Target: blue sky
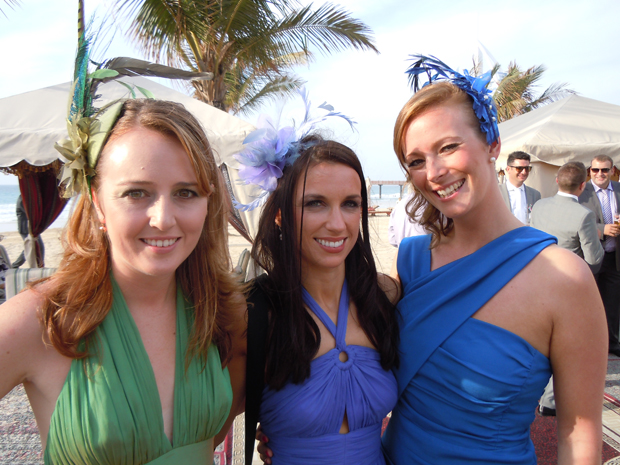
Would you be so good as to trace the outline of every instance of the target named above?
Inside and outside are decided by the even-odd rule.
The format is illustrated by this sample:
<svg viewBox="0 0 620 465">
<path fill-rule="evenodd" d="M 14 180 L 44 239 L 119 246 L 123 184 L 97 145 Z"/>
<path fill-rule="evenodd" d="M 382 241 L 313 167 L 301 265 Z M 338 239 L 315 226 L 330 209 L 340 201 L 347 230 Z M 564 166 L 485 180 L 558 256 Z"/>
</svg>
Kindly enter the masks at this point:
<svg viewBox="0 0 620 465">
<path fill-rule="evenodd" d="M 540 90 L 554 82 L 565 82 L 582 96 L 620 105 L 620 87 L 615 76 L 620 76 L 620 28 L 616 25 L 620 14 L 620 4 L 617 0 L 567 1 L 524 0 L 515 2 L 477 0 L 436 2 L 411 0 L 336 0 L 372 29 L 380 53 L 349 51 L 330 56 L 316 55 L 311 65 L 299 69 L 298 73 L 305 79 L 315 105 L 326 101 L 358 122 L 356 133 L 352 133 L 345 122 L 330 125 L 330 133 L 337 139 L 350 145 L 360 156 L 367 176 L 376 180 L 395 180 L 404 178 L 392 149 L 393 124 L 399 110 L 410 95 L 404 71 L 408 65 L 407 58 L 410 53 L 433 54 L 456 69 L 468 69 L 480 41 L 505 69 L 513 59 L 522 67 L 544 64 L 548 69 Z M 76 0 L 22 0 L 21 5 L 12 9 L 2 4 L 6 17 L 0 15 L 0 46 L 3 68 L 0 78 L 0 98 L 68 81 L 71 77 L 76 38 Z M 129 42 L 120 26 L 105 56 L 143 56 Z M 85 0 L 87 17 L 95 11 L 110 24 L 119 23 L 110 8 L 111 0 Z M 0 176 L 0 182 L 14 182 L 14 178 Z M 257 114 L 242 117 L 255 123 Z M 292 100 L 285 108 L 293 108 L 298 104 Z"/>
</svg>

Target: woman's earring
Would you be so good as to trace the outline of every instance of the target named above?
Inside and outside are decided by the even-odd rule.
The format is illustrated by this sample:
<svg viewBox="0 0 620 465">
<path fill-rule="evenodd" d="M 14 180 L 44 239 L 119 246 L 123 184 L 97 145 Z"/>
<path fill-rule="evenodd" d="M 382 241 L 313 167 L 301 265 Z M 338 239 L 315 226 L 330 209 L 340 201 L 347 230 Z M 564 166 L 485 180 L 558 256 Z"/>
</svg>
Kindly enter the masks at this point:
<svg viewBox="0 0 620 465">
<path fill-rule="evenodd" d="M 494 163 L 496 162 L 496 158 L 494 157 L 490 157 L 490 163 Z"/>
<path fill-rule="evenodd" d="M 104 233 L 107 232 L 107 229 L 104 221 L 99 227 L 99 229 L 103 231 Z"/>
<path fill-rule="evenodd" d="M 279 240 L 281 241 L 283 240 L 282 231 L 281 227 L 279 226 L 278 225 L 279 235 Z"/>
</svg>

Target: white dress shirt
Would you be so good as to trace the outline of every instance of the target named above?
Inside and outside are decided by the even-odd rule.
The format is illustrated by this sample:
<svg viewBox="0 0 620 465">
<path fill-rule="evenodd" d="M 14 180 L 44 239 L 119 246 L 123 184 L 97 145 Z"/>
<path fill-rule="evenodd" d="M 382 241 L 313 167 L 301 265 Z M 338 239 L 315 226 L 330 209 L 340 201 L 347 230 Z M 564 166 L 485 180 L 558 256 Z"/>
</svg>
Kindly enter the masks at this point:
<svg viewBox="0 0 620 465">
<path fill-rule="evenodd" d="M 506 185 L 508 194 L 510 199 L 511 209 L 515 217 L 525 224 L 529 224 L 528 211 L 525 190 L 525 186 L 523 183 L 520 187 L 516 187 L 507 179 Z"/>
<path fill-rule="evenodd" d="M 558 190 L 557 195 L 566 197 L 571 198 L 578 202 L 578 196 L 568 193 L 563 192 Z"/>
<path fill-rule="evenodd" d="M 603 210 L 604 201 L 602 197 L 605 196 L 608 198 L 611 211 L 612 221 L 613 223 L 614 214 L 618 212 L 618 208 L 615 197 L 612 183 L 610 181 L 606 189 L 602 189 L 593 182 L 591 181 L 594 188 L 596 194 L 601 205 L 601 209 Z M 615 241 L 614 237 L 606 236 L 603 242 L 603 246 L 606 252 L 613 252 L 615 249 Z"/>
<path fill-rule="evenodd" d="M 394 247 L 398 247 L 400 243 L 405 237 L 409 237 L 428 234 L 419 223 L 411 220 L 406 210 L 407 203 L 413 198 L 414 194 L 410 193 L 400 200 L 392 211 L 390 215 L 389 225 L 388 229 L 389 241 Z"/>
</svg>

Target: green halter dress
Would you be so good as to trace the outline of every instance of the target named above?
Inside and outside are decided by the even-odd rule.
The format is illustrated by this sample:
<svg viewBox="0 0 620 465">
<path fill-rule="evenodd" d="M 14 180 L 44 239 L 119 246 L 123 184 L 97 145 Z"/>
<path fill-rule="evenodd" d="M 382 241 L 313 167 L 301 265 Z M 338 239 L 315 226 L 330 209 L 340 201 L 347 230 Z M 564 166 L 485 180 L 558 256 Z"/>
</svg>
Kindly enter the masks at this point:
<svg viewBox="0 0 620 465">
<path fill-rule="evenodd" d="M 172 445 L 164 431 L 162 408 L 153 370 L 136 325 L 116 283 L 113 279 L 113 305 L 105 320 L 96 330 L 93 349 L 94 355 L 84 360 L 73 361 L 51 418 L 44 460 L 45 465 L 87 464 L 92 465 L 150 464 L 155 465 L 182 464 L 186 465 L 205 464 L 212 451 L 211 439 L 220 431 L 229 413 L 232 402 L 232 392 L 228 370 L 222 369 L 218 349 L 214 346 L 210 346 L 205 366 L 203 357 L 193 357 L 186 371 L 185 356 L 193 322 L 193 313 L 179 288 L 177 292 L 177 322 L 173 433 Z"/>
</svg>

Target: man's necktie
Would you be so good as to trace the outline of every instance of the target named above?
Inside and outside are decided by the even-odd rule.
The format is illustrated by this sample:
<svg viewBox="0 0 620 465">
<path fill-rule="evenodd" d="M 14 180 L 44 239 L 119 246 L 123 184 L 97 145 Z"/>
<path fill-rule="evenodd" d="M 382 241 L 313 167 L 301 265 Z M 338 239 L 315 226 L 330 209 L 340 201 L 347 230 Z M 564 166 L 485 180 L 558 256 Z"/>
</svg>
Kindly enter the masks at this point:
<svg viewBox="0 0 620 465">
<path fill-rule="evenodd" d="M 609 195 L 611 191 L 605 188 L 602 192 L 602 207 L 603 217 L 605 224 L 613 224 L 613 216 L 611 210 Z M 608 236 L 605 240 L 603 246 L 606 252 L 615 250 L 615 237 Z"/>
</svg>

